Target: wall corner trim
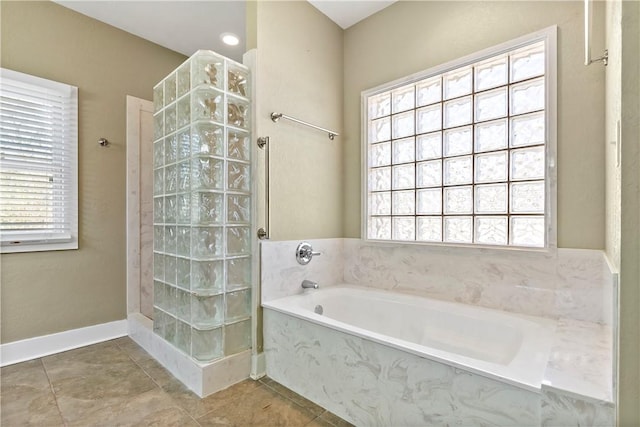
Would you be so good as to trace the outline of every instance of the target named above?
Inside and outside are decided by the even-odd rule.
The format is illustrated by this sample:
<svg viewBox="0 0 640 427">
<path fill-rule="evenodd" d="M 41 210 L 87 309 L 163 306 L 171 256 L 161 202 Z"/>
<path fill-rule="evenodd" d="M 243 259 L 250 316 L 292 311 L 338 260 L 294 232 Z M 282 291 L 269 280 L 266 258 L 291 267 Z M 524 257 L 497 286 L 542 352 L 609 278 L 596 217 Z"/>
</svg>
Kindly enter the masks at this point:
<svg viewBox="0 0 640 427">
<path fill-rule="evenodd" d="M 0 366 L 6 366 L 69 350 L 117 338 L 127 335 L 127 319 L 105 323 L 51 334 L 8 343 L 0 345 Z"/>
<path fill-rule="evenodd" d="M 266 375 L 266 359 L 265 354 L 266 353 L 262 352 L 257 354 L 252 354 L 251 359 L 251 370 L 250 377 L 254 380 L 258 380 Z"/>
</svg>

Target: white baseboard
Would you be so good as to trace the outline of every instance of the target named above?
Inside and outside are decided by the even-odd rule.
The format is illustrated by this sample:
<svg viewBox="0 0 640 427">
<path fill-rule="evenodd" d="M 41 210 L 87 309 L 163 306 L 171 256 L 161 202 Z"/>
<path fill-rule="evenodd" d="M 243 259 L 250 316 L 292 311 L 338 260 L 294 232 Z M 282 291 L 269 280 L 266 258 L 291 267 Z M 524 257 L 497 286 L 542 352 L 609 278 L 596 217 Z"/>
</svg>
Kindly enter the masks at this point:
<svg viewBox="0 0 640 427">
<path fill-rule="evenodd" d="M 5 366 L 85 346 L 121 337 L 127 335 L 127 320 L 120 320 L 91 326 L 33 338 L 8 343 L 0 345 L 0 366 Z"/>
</svg>

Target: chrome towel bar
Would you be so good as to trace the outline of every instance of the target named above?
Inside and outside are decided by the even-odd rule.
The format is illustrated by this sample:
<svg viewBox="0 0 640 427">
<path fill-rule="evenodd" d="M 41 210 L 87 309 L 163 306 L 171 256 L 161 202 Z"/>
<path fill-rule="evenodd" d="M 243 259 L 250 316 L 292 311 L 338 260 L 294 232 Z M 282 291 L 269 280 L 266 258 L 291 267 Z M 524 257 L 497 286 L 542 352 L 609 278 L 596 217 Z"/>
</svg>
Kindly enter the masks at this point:
<svg viewBox="0 0 640 427">
<path fill-rule="evenodd" d="M 273 122 L 277 122 L 279 119 L 283 118 L 303 125 L 322 131 L 327 132 L 330 140 L 334 140 L 335 136 L 339 136 L 339 133 L 333 131 L 328 129 L 317 126 L 296 118 L 281 113 L 271 112 L 271 118 Z"/>
</svg>

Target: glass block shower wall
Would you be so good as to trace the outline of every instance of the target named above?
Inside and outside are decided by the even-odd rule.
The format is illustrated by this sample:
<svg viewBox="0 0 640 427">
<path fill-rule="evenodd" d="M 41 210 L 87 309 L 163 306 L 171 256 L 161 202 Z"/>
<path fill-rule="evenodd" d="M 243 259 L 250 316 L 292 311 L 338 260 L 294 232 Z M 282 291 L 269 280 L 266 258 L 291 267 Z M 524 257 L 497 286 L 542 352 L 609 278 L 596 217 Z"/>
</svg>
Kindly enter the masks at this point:
<svg viewBox="0 0 640 427">
<path fill-rule="evenodd" d="M 250 177 L 250 102 L 249 69 L 240 64 L 209 51 L 198 51 L 154 88 L 154 320 L 154 332 L 197 361 L 207 362 L 248 349 L 250 344 L 251 260 L 250 218 L 251 208 Z"/>
</svg>

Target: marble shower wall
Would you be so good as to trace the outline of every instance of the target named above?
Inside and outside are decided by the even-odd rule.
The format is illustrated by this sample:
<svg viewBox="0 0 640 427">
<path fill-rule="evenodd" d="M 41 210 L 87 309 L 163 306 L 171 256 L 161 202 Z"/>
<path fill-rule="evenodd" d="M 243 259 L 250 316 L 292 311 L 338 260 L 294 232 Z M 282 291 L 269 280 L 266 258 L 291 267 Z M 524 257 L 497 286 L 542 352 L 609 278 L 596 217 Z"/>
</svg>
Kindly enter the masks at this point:
<svg viewBox="0 0 640 427">
<path fill-rule="evenodd" d="M 448 248 L 411 245 L 392 245 L 372 244 L 356 239 L 344 239 L 344 282 L 353 284 L 422 295 L 435 298 L 525 314 L 557 318 L 564 317 L 591 322 L 612 324 L 613 312 L 614 279 L 602 251 L 574 249 L 559 249 L 554 253 L 512 251 L 466 248 Z"/>
</svg>

